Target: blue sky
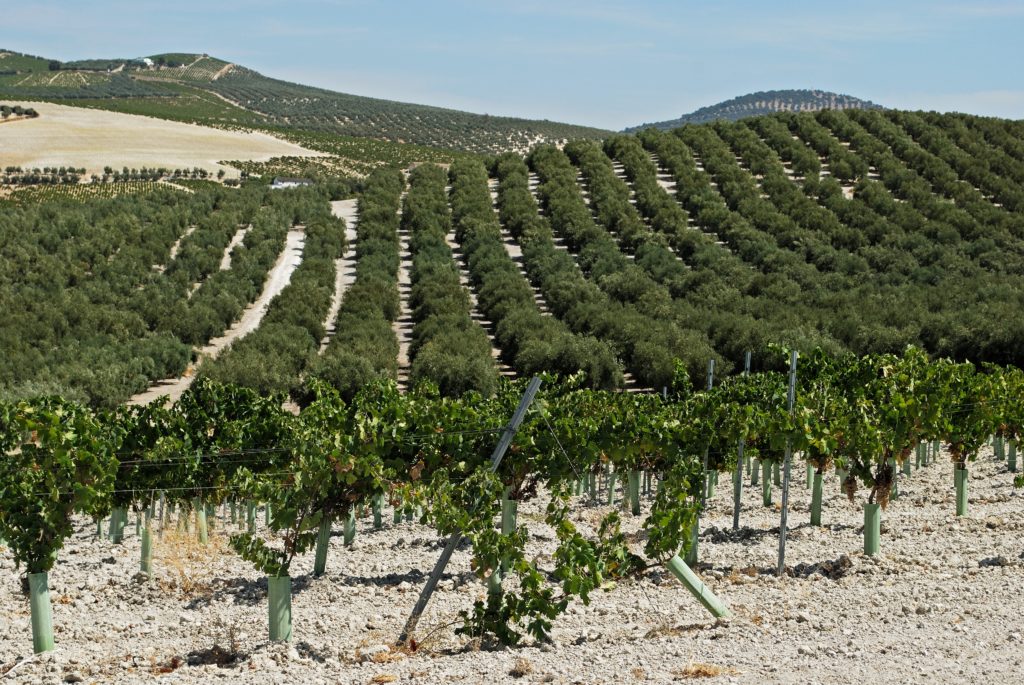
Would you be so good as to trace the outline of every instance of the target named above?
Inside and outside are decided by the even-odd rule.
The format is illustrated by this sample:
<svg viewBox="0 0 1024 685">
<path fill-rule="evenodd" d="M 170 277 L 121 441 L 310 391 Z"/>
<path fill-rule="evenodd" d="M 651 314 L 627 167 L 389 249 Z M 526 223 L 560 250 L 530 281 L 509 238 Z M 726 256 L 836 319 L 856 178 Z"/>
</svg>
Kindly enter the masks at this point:
<svg viewBox="0 0 1024 685">
<path fill-rule="evenodd" d="M 0 12 L 0 47 L 61 59 L 138 56 L 171 51 L 206 52 L 280 78 L 351 93 L 499 114 L 566 121 L 615 129 L 668 118 L 751 91 L 781 88 L 818 88 L 843 92 L 897 108 L 952 110 L 1024 119 L 1024 1 L 932 2 L 895 0 L 856 2 L 643 1 L 565 0 L 472 1 L 248 0 L 91 0 L 9 1 Z"/>
</svg>

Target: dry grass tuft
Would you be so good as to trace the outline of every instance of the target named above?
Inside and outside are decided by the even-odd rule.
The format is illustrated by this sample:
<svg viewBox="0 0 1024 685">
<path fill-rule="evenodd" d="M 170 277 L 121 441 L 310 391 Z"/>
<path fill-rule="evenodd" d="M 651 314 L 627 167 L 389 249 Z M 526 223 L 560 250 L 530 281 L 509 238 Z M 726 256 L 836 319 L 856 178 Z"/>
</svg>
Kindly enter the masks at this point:
<svg viewBox="0 0 1024 685">
<path fill-rule="evenodd" d="M 631 670 L 633 677 L 638 680 L 643 680 L 647 679 L 647 675 L 644 669 L 639 667 L 636 667 Z"/>
<path fill-rule="evenodd" d="M 201 544 L 198 540 L 195 532 L 179 531 L 170 527 L 154 540 L 154 568 L 161 567 L 167 571 L 169 577 L 160 578 L 158 582 L 163 589 L 187 597 L 209 596 L 212 592 L 212 587 L 208 580 L 211 576 L 208 569 L 210 560 L 219 556 L 226 551 L 226 541 L 224 537 L 210 533 L 208 544 Z"/>
<path fill-rule="evenodd" d="M 736 670 L 728 667 L 723 667 L 712 664 L 697 662 L 692 662 L 683 668 L 673 671 L 673 675 L 678 679 L 712 678 L 722 675 L 735 675 L 739 673 Z"/>
<path fill-rule="evenodd" d="M 734 584 L 739 583 L 743 577 L 758 577 L 758 568 L 752 564 L 745 567 L 732 567 L 729 574 L 725 579 Z"/>
<path fill-rule="evenodd" d="M 374 653 L 370 658 L 370 661 L 378 664 L 389 663 L 406 658 L 406 654 L 401 651 L 392 651 L 382 651 Z"/>
<path fill-rule="evenodd" d="M 669 622 L 665 621 L 649 630 L 644 636 L 646 639 L 650 639 L 663 636 L 668 637 L 677 637 L 687 633 L 701 630 L 715 624 L 694 623 L 683 625 L 673 625 Z"/>
<path fill-rule="evenodd" d="M 533 664 L 528 660 L 524 658 L 518 658 L 508 674 L 516 678 L 521 678 L 533 672 Z"/>
</svg>

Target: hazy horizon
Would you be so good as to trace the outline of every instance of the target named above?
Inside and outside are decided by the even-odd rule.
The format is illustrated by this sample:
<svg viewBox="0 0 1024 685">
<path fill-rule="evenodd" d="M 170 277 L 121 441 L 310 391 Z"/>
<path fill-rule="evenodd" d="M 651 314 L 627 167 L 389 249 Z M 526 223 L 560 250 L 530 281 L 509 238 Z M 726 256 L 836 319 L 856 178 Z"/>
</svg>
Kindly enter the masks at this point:
<svg viewBox="0 0 1024 685">
<path fill-rule="evenodd" d="M 499 115 L 553 120 L 614 129 L 667 119 L 750 92 L 791 88 L 836 91 L 895 108 L 958 111 L 1011 118 L 1024 118 L 1024 85 L 1015 68 L 1024 56 L 1024 2 L 930 3 L 917 0 L 895 6 L 874 0 L 853 6 L 829 7 L 803 1 L 777 5 L 747 2 L 545 2 L 485 5 L 456 0 L 432 3 L 300 0 L 284 5 L 266 0 L 212 4 L 185 0 L 174 4 L 101 0 L 82 7 L 61 2 L 27 2 L 6 9 L 0 18 L 0 48 L 60 59 L 131 57 L 168 52 L 203 52 L 250 67 L 268 76 L 348 93 Z"/>
</svg>

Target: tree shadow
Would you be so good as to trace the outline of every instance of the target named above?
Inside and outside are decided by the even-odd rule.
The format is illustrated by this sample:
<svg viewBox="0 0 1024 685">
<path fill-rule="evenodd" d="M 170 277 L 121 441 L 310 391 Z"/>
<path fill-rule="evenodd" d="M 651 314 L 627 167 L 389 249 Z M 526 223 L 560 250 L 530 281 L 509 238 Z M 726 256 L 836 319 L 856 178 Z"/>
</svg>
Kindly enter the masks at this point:
<svg viewBox="0 0 1024 685">
<path fill-rule="evenodd" d="M 736 543 L 746 545 L 758 544 L 765 537 L 778 537 L 780 530 L 779 526 L 763 529 L 743 526 L 735 530 L 728 528 L 720 528 L 714 526 L 704 529 L 700 538 L 711 543 Z M 835 531 L 854 530 L 856 526 L 838 523 L 815 526 L 807 522 L 792 526 L 787 526 L 787 533 L 802 532 L 806 530 L 822 530 Z"/>
<path fill-rule="evenodd" d="M 248 578 L 237 577 L 233 578 L 214 578 L 210 585 L 215 588 L 209 593 L 194 598 L 184 607 L 189 610 L 195 610 L 208 607 L 214 603 L 230 599 L 235 605 L 252 606 L 257 605 L 266 601 L 268 582 L 266 577 L 254 579 Z M 293 596 L 300 594 L 311 586 L 311 576 L 292 577 L 291 591 Z"/>
<path fill-rule="evenodd" d="M 756 545 L 764 538 L 768 536 L 778 536 L 779 530 L 777 526 L 770 529 L 760 529 L 743 526 L 735 530 L 720 528 L 714 526 L 704 529 L 700 536 L 702 540 L 712 543 L 737 543 L 747 545 Z"/>
<path fill-rule="evenodd" d="M 816 575 L 821 575 L 831 580 L 837 580 L 848 574 L 853 567 L 853 563 L 848 555 L 843 554 L 835 559 L 818 561 L 809 563 L 802 562 L 792 566 L 787 565 L 784 569 L 784 575 L 790 578 L 807 579 Z M 744 575 L 749 577 L 768 576 L 777 576 L 777 566 L 757 566 L 753 564 L 744 567 L 707 564 L 698 563 L 694 570 L 701 572 L 718 571 L 725 576 Z"/>
<path fill-rule="evenodd" d="M 216 587 L 212 592 L 194 598 L 184 607 L 189 610 L 205 609 L 215 603 L 230 600 L 236 605 L 254 606 L 265 602 L 267 597 L 267 577 L 255 579 L 237 577 L 228 579 L 215 578 L 211 584 Z M 296 596 L 309 589 L 322 580 L 328 580 L 344 586 L 356 587 L 396 588 L 406 582 L 414 586 L 425 582 L 428 574 L 419 569 L 411 569 L 405 573 L 391 573 L 381 576 L 361 576 L 341 574 L 327 574 L 318 579 L 311 574 L 292 577 L 292 597 Z M 457 587 L 475 581 L 476 575 L 471 572 L 444 573 L 440 576 L 439 581 L 454 581 Z"/>
</svg>

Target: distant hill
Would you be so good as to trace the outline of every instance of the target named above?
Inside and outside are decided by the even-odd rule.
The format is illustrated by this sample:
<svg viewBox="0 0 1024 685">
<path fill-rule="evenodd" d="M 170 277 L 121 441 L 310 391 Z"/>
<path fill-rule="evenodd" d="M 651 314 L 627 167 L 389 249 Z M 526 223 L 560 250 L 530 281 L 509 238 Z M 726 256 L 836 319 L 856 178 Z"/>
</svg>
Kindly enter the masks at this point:
<svg viewBox="0 0 1024 685">
<path fill-rule="evenodd" d="M 643 124 L 626 129 L 626 133 L 653 127 L 662 130 L 670 130 L 688 123 L 698 124 L 718 120 L 728 120 L 733 121 L 748 117 L 768 114 L 785 111 L 815 111 L 823 109 L 843 110 L 848 109 L 883 109 L 880 105 L 848 95 L 818 90 L 782 90 L 762 91 L 741 96 L 710 106 L 702 108 L 673 120 Z"/>
<path fill-rule="evenodd" d="M 599 129 L 547 121 L 495 116 L 352 95 L 269 78 L 249 68 L 203 54 L 171 53 L 124 59 L 92 59 L 64 62 L 0 50 L 0 98 L 8 100 L 47 100 L 210 125 L 254 126 L 365 137 L 451 149 L 487 153 L 527 149 L 538 142 L 556 142 L 573 138 L 601 138 L 610 132 Z"/>
</svg>

